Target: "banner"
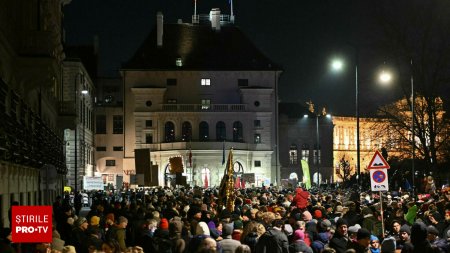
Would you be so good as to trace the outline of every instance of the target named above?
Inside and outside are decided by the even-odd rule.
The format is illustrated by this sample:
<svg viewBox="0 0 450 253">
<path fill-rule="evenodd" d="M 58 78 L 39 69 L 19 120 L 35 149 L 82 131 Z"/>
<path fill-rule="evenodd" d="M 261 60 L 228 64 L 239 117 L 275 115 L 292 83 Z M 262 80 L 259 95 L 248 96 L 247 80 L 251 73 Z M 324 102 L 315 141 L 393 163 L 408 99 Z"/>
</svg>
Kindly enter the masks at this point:
<svg viewBox="0 0 450 253">
<path fill-rule="evenodd" d="M 86 190 L 104 190 L 104 186 L 103 182 L 102 177 L 92 177 L 84 176 L 84 180 L 83 189 Z"/>
<path fill-rule="evenodd" d="M 310 189 L 311 187 L 311 182 L 309 166 L 306 160 L 301 160 L 301 164 L 303 175 L 303 182 L 305 185 L 306 189 Z"/>
</svg>

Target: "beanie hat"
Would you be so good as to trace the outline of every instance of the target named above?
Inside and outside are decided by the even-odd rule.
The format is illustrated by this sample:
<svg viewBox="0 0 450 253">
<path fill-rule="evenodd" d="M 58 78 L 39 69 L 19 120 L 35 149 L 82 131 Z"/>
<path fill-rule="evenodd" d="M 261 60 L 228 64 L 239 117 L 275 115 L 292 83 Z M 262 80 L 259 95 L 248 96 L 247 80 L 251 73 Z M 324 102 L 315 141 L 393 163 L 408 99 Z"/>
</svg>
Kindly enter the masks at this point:
<svg viewBox="0 0 450 253">
<path fill-rule="evenodd" d="M 428 234 L 439 235 L 439 232 L 433 225 L 429 225 L 427 228 L 427 230 Z"/>
<path fill-rule="evenodd" d="M 394 237 L 388 237 L 384 239 L 381 245 L 381 253 L 394 253 L 396 249 L 396 241 Z"/>
<path fill-rule="evenodd" d="M 74 246 L 68 245 L 70 246 L 66 246 L 62 249 L 62 253 L 76 253 L 76 250 Z"/>
<path fill-rule="evenodd" d="M 77 227 L 82 225 L 83 223 L 87 223 L 87 222 L 86 218 L 82 217 L 78 218 L 75 222 L 75 224 Z"/>
<path fill-rule="evenodd" d="M 373 235 L 370 236 L 370 240 L 371 242 L 374 241 L 379 241 L 379 238 L 377 236 Z"/>
<path fill-rule="evenodd" d="M 357 235 L 357 240 L 363 239 L 367 239 L 371 237 L 371 232 L 364 228 L 362 228 L 358 230 Z"/>
<path fill-rule="evenodd" d="M 303 215 L 303 219 L 307 221 L 308 221 L 312 220 L 312 216 L 310 212 L 308 211 L 304 211 L 302 217 Z"/>
<path fill-rule="evenodd" d="M 182 231 L 182 225 L 181 221 L 177 220 L 172 220 L 169 224 L 169 231 L 173 233 L 181 233 Z"/>
<path fill-rule="evenodd" d="M 403 224 L 405 225 L 402 225 L 400 229 L 400 233 L 405 232 L 409 235 L 411 234 L 411 230 L 409 226 L 407 224 Z"/>
<path fill-rule="evenodd" d="M 235 220 L 234 223 L 234 229 L 242 229 L 243 227 L 243 223 L 242 221 L 238 219 L 239 220 Z"/>
<path fill-rule="evenodd" d="M 322 211 L 318 209 L 317 208 L 314 212 L 314 217 L 318 219 L 322 218 Z"/>
<path fill-rule="evenodd" d="M 90 225 L 94 226 L 99 225 L 100 219 L 98 216 L 92 216 L 90 220 Z"/>
<path fill-rule="evenodd" d="M 336 228 L 338 228 L 343 225 L 344 225 L 348 226 L 348 222 L 344 219 L 343 218 L 339 218 L 336 222 Z"/>
<path fill-rule="evenodd" d="M 106 215 L 106 219 L 108 219 L 114 222 L 115 220 L 114 213 L 109 213 Z"/>
<path fill-rule="evenodd" d="M 298 229 L 294 232 L 293 239 L 294 241 L 299 240 L 304 240 L 305 236 L 305 234 L 303 230 L 299 229 Z"/>
<path fill-rule="evenodd" d="M 223 237 L 231 235 L 233 231 L 233 225 L 230 223 L 226 224 L 223 224 L 222 233 L 222 235 Z"/>
<path fill-rule="evenodd" d="M 168 230 L 169 228 L 169 224 L 167 219 L 166 218 L 162 218 L 160 221 L 160 229 L 164 230 Z"/>
<path fill-rule="evenodd" d="M 358 224 L 353 225 L 355 226 L 351 226 L 348 228 L 348 232 L 351 233 L 357 233 L 360 228 L 361 230 L 361 226 Z"/>
</svg>

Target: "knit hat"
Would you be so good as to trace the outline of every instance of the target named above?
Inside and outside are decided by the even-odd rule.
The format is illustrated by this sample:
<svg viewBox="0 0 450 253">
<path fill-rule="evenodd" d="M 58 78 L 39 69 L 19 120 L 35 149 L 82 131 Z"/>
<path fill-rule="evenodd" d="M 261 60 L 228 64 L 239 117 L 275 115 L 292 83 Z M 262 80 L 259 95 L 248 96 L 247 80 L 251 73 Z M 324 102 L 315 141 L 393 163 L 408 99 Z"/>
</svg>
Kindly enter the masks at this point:
<svg viewBox="0 0 450 253">
<path fill-rule="evenodd" d="M 231 235 L 233 231 L 233 225 L 230 223 L 226 224 L 223 224 L 222 233 L 222 235 L 223 237 Z"/>
<path fill-rule="evenodd" d="M 59 250 L 57 251 L 62 251 L 64 247 L 65 243 L 65 241 L 59 238 L 55 237 L 53 237 L 52 240 L 52 249 Z"/>
<path fill-rule="evenodd" d="M 411 230 L 409 226 L 407 224 L 403 224 L 405 225 L 402 225 L 400 229 L 400 233 L 405 232 L 409 235 L 411 234 Z"/>
<path fill-rule="evenodd" d="M 351 233 L 357 233 L 358 231 L 361 227 L 359 224 L 356 224 L 353 226 L 348 227 L 348 232 Z"/>
<path fill-rule="evenodd" d="M 78 227 L 82 225 L 83 223 L 87 223 L 87 222 L 86 218 L 82 217 L 78 218 L 75 222 L 75 225 Z"/>
<path fill-rule="evenodd" d="M 238 220 L 240 219 L 234 221 L 234 229 L 243 229 L 243 224 L 242 220 Z"/>
<path fill-rule="evenodd" d="M 294 241 L 299 240 L 304 240 L 305 236 L 305 234 L 303 230 L 299 229 L 298 229 L 294 232 L 293 237 L 293 239 Z"/>
<path fill-rule="evenodd" d="M 169 224 L 169 228 L 170 232 L 175 233 L 181 233 L 182 231 L 182 226 L 183 228 L 181 221 L 177 220 L 172 220 Z"/>
<path fill-rule="evenodd" d="M 379 238 L 377 236 L 373 235 L 370 236 L 370 240 L 371 242 L 374 241 L 378 241 L 379 243 Z"/>
<path fill-rule="evenodd" d="M 328 231 L 331 227 L 332 225 L 330 221 L 326 219 L 324 220 L 319 221 L 318 225 L 318 229 L 319 231 L 317 232 L 324 232 Z"/>
<path fill-rule="evenodd" d="M 318 209 L 317 208 L 314 212 L 314 218 L 318 219 L 322 218 L 322 211 Z"/>
<path fill-rule="evenodd" d="M 312 216 L 310 212 L 308 211 L 304 211 L 302 216 L 304 220 L 308 221 L 312 220 Z"/>
<path fill-rule="evenodd" d="M 357 240 L 366 239 L 370 238 L 371 236 L 371 232 L 364 228 L 362 228 L 358 230 L 357 235 Z"/>
<path fill-rule="evenodd" d="M 384 239 L 381 245 L 381 253 L 394 253 L 396 249 L 396 241 L 394 237 L 388 237 Z"/>
<path fill-rule="evenodd" d="M 92 216 L 90 220 L 90 225 L 94 226 L 99 225 L 100 219 L 98 216 Z"/>
<path fill-rule="evenodd" d="M 346 219 L 340 218 L 336 221 L 336 228 L 338 228 L 343 225 L 349 226 L 348 225 L 348 221 L 347 223 Z"/>
<path fill-rule="evenodd" d="M 427 228 L 427 230 L 428 234 L 439 235 L 439 232 L 433 225 L 429 225 Z"/>
<path fill-rule="evenodd" d="M 160 229 L 164 230 L 168 230 L 169 228 L 169 224 L 167 219 L 166 218 L 162 218 L 160 221 Z"/>
</svg>

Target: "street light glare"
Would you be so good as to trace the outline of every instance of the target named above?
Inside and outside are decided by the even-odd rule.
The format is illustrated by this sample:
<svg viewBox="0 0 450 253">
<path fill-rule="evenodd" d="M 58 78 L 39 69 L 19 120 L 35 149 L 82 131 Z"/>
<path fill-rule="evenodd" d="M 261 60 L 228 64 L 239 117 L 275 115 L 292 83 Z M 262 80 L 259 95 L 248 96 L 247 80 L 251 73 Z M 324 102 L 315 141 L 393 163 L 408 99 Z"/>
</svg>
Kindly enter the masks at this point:
<svg viewBox="0 0 450 253">
<path fill-rule="evenodd" d="M 84 95 L 88 94 L 88 90 L 81 90 L 81 93 Z"/>
<path fill-rule="evenodd" d="M 331 64 L 332 69 L 336 71 L 338 71 L 342 70 L 343 66 L 343 62 L 340 60 L 333 60 Z"/>
<path fill-rule="evenodd" d="M 388 83 L 392 80 L 392 76 L 389 72 L 383 71 L 382 72 L 379 77 L 379 79 L 381 82 L 382 83 L 386 84 Z"/>
</svg>

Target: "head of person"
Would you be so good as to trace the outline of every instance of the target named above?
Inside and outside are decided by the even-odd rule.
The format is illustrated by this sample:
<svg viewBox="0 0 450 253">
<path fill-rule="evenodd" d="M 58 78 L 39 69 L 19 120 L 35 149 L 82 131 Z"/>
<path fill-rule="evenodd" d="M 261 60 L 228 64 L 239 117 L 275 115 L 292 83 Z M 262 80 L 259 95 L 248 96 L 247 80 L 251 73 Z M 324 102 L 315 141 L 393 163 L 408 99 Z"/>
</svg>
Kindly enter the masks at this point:
<svg viewBox="0 0 450 253">
<path fill-rule="evenodd" d="M 89 224 L 86 218 L 82 217 L 81 217 L 77 219 L 75 223 L 77 227 L 78 227 L 84 231 L 84 230 L 88 230 L 87 229 L 89 225 Z"/>
<path fill-rule="evenodd" d="M 106 253 L 121 253 L 120 246 L 116 240 L 107 240 L 102 243 L 102 251 Z"/>
<path fill-rule="evenodd" d="M 409 240 L 411 232 L 411 230 L 409 226 L 410 225 L 405 224 L 401 226 L 400 231 L 399 237 L 401 241 L 405 241 Z"/>
<path fill-rule="evenodd" d="M 439 232 L 436 228 L 435 226 L 431 225 L 430 224 L 427 228 L 427 240 L 431 242 L 435 241 L 438 238 Z"/>
<path fill-rule="evenodd" d="M 128 224 L 128 219 L 126 217 L 122 216 L 121 215 L 118 219 L 118 227 L 122 228 L 126 228 Z"/>
<path fill-rule="evenodd" d="M 370 248 L 376 249 L 380 248 L 380 242 L 378 237 L 374 235 L 371 235 L 370 238 Z"/>
<path fill-rule="evenodd" d="M 393 233 L 399 234 L 400 232 L 401 225 L 399 221 L 396 220 L 392 222 L 391 228 Z"/>
<path fill-rule="evenodd" d="M 371 232 L 364 228 L 362 228 L 358 230 L 357 235 L 357 240 L 358 244 L 365 248 L 369 247 L 371 239 Z"/>
<path fill-rule="evenodd" d="M 348 224 L 346 220 L 342 218 L 339 218 L 336 222 L 336 233 L 337 233 L 342 236 L 347 236 L 348 234 Z"/>
</svg>

